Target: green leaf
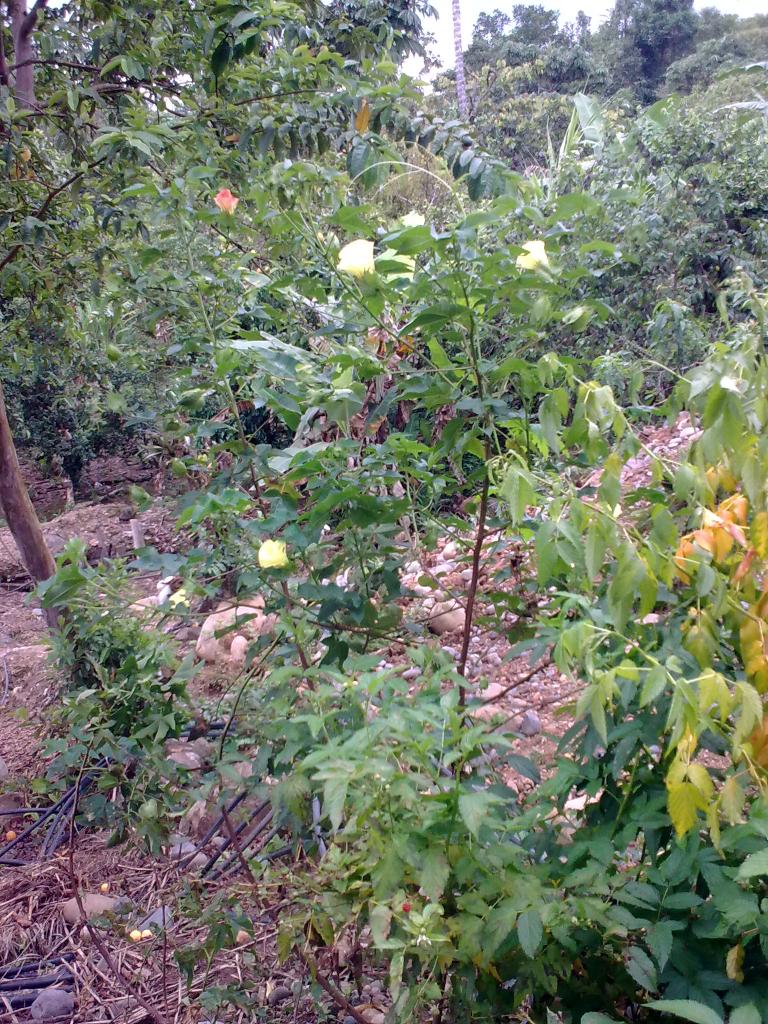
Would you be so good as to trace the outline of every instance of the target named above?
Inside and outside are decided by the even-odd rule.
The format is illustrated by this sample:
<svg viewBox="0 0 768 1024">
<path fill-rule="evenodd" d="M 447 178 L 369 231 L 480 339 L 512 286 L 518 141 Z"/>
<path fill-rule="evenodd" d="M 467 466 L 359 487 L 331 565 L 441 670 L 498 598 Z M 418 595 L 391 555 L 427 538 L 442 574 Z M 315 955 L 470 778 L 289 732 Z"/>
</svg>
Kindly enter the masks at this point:
<svg viewBox="0 0 768 1024">
<path fill-rule="evenodd" d="M 348 779 L 336 777 L 325 780 L 324 789 L 324 811 L 328 816 L 334 829 L 338 831 L 342 820 L 348 785 Z"/>
<path fill-rule="evenodd" d="M 381 905 L 375 905 L 369 913 L 369 922 L 373 939 L 376 944 L 380 945 L 388 939 L 390 931 L 392 915 L 392 911 L 389 907 Z"/>
<path fill-rule="evenodd" d="M 768 875 L 768 848 L 749 855 L 739 868 L 736 878 L 742 880 L 748 879 L 759 876 Z"/>
<path fill-rule="evenodd" d="M 607 545 L 605 534 L 600 524 L 594 522 L 589 526 L 585 547 L 585 561 L 588 578 L 593 581 L 600 571 L 602 567 Z"/>
<path fill-rule="evenodd" d="M 232 54 L 231 46 L 227 40 L 223 39 L 214 50 L 211 56 L 211 68 L 215 76 L 219 77 L 230 61 Z"/>
<path fill-rule="evenodd" d="M 459 796 L 458 804 L 459 813 L 467 828 L 473 836 L 477 837 L 481 825 L 486 817 L 491 806 L 497 802 L 497 798 L 486 791 L 479 791 L 475 792 L 463 793 Z"/>
<path fill-rule="evenodd" d="M 656 1000 L 646 1003 L 645 1005 L 660 1012 L 670 1014 L 692 1022 L 696 1024 L 723 1024 L 722 1018 L 712 1009 L 704 1004 L 691 1000 Z"/>
<path fill-rule="evenodd" d="M 520 915 L 517 922 L 517 932 L 521 947 L 529 958 L 533 959 L 543 939 L 543 923 L 537 910 L 529 910 Z"/>
<path fill-rule="evenodd" d="M 762 1019 L 760 1013 L 757 1008 L 753 1003 L 749 1003 L 734 1009 L 730 1015 L 729 1024 L 761 1024 Z"/>
<path fill-rule="evenodd" d="M 443 894 L 450 872 L 449 864 L 442 850 L 433 847 L 427 850 L 421 858 L 421 870 L 418 875 L 419 884 L 431 901 L 438 902 Z"/>
<path fill-rule="evenodd" d="M 655 991 L 659 985 L 655 966 L 650 958 L 642 948 L 636 946 L 630 948 L 626 964 L 626 968 L 631 977 L 644 989 L 648 991 Z"/>
<path fill-rule="evenodd" d="M 589 1012 L 581 1016 L 581 1024 L 617 1024 L 615 1018 L 610 1017 L 602 1013 L 596 1012 Z"/>
<path fill-rule="evenodd" d="M 646 934 L 646 940 L 649 947 L 658 964 L 659 970 L 663 971 L 670 957 L 673 941 L 673 933 L 670 921 L 662 920 L 648 928 Z"/>
<path fill-rule="evenodd" d="M 643 707 L 650 703 L 664 691 L 667 683 L 667 673 L 663 666 L 659 665 L 651 668 L 647 673 L 641 690 L 640 699 L 640 706 Z"/>
</svg>

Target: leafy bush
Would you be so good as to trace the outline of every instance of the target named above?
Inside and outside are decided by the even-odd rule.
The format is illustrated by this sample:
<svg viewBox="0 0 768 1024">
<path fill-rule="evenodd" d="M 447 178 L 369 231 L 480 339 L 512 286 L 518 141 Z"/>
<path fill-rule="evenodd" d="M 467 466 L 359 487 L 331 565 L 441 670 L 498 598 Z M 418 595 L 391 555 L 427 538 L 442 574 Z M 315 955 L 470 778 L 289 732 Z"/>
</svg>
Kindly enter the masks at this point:
<svg viewBox="0 0 768 1024">
<path fill-rule="evenodd" d="M 106 573 L 87 565 L 83 541 L 70 541 L 60 559 L 57 573 L 39 586 L 39 592 L 45 607 L 62 608 L 61 628 L 51 636 L 53 654 L 73 693 L 68 704 L 70 722 L 107 730 L 116 737 L 132 737 L 150 744 L 178 734 L 189 715 L 186 699 L 186 682 L 189 677 L 190 663 L 180 665 L 171 641 L 166 635 L 145 625 L 140 617 L 128 611 L 131 582 L 124 568 L 115 562 Z"/>
</svg>

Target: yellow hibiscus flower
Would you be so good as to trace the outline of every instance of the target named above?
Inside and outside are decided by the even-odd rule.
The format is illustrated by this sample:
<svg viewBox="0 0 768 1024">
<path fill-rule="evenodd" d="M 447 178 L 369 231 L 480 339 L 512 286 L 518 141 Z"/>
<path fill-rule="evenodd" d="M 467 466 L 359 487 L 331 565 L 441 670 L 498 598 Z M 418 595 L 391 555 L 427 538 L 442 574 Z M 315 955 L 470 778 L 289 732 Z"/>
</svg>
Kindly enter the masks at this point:
<svg viewBox="0 0 768 1024">
<path fill-rule="evenodd" d="M 267 540 L 260 546 L 258 554 L 258 559 L 260 567 L 264 569 L 275 568 L 282 568 L 288 564 L 288 559 L 286 545 L 284 541 Z"/>
<path fill-rule="evenodd" d="M 358 239 L 347 244 L 340 250 L 337 266 L 338 270 L 349 274 L 354 277 L 359 278 L 374 272 L 375 268 L 374 259 L 374 242 L 362 239 Z"/>
<path fill-rule="evenodd" d="M 549 261 L 544 241 L 539 240 L 525 242 L 522 247 L 525 251 L 517 257 L 516 266 L 522 270 L 535 270 L 549 267 Z"/>
</svg>

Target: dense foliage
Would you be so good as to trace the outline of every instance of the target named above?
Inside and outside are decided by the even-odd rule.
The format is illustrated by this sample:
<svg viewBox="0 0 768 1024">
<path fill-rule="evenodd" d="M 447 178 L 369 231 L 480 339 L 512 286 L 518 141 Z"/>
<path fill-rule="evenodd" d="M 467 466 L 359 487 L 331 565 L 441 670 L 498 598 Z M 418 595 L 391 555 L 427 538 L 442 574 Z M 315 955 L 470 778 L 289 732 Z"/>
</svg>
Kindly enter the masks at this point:
<svg viewBox="0 0 768 1024">
<path fill-rule="evenodd" d="M 768 688 L 768 438 L 766 122 L 755 107 L 673 97 L 639 108 L 685 60 L 718 38 L 713 15 L 694 15 L 688 3 L 622 3 L 594 35 L 583 19 L 562 31 L 543 8 L 516 8 L 512 24 L 484 17 L 469 52 L 473 74 L 517 117 L 520 97 L 540 99 L 545 149 L 516 156 L 507 120 L 476 118 L 477 137 L 444 114 L 439 88 L 426 111 L 395 62 L 420 48 L 420 5 L 329 4 L 314 22 L 298 4 L 69 4 L 42 15 L 34 106 L 17 104 L 7 81 L 0 125 L 7 146 L 0 311 L 14 344 L 2 361 L 14 417 L 36 447 L 71 473 L 114 426 L 151 429 L 187 486 L 177 517 L 185 542 L 174 555 L 145 549 L 131 566 L 87 567 L 82 546 L 70 545 L 39 595 L 65 614 L 53 649 L 70 682 L 52 780 L 87 766 L 102 778 L 82 813 L 156 845 L 185 802 L 184 772 L 168 773 L 161 742 L 183 731 L 191 670 L 166 634 L 123 612 L 135 569 L 177 578 L 157 609 L 162 621 L 192 622 L 221 599 L 260 598 L 270 627 L 250 641 L 214 761 L 188 796 L 229 795 L 242 779 L 233 766 L 249 758 L 255 791 L 272 799 L 276 821 L 306 855 L 299 870 L 281 875 L 294 904 L 281 918 L 280 949 L 316 969 L 321 949 L 344 944 L 388 975 L 390 1020 L 523 1020 L 590 1024 L 675 1017 L 707 1024 L 755 1024 L 768 1017 L 765 692 Z M 573 724 L 544 771 L 519 754 L 510 726 L 481 718 L 466 668 L 472 622 L 506 637 L 513 655 L 548 656 L 579 685 Z M 454 661 L 432 643 L 401 579 L 405 565 L 448 533 L 469 570 L 460 656 Z M 691 447 L 677 463 L 648 452 L 640 427 L 685 411 L 695 426 Z M 636 97 L 602 103 L 582 92 L 600 61 L 599 91 L 619 89 L 618 68 L 643 85 Z M 648 456 L 649 480 L 633 486 L 621 472 L 638 454 Z M 413 673 L 381 666 L 381 650 L 395 642 Z M 35 408 L 39 379 L 59 389 L 49 414 Z M 214 906 L 210 942 L 232 942 L 231 932 Z M 509 783 L 511 771 L 535 784 L 524 802 Z M 261 859 L 251 881 L 282 871 Z M 120 790 L 122 819 L 103 794 Z M 183 965 L 209 948 L 178 951 Z"/>
</svg>

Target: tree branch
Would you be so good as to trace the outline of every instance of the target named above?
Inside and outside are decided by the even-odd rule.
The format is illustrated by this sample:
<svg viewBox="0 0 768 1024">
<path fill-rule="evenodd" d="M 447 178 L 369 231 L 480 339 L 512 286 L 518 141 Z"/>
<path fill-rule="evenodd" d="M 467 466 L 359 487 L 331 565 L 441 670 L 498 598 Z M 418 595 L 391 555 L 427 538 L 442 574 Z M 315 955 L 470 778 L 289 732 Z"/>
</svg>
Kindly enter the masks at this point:
<svg viewBox="0 0 768 1024">
<path fill-rule="evenodd" d="M 0 23 L 0 85 L 7 86 L 9 85 L 9 74 L 6 60 L 5 51 L 4 34 L 3 30 L 4 26 Z"/>
<path fill-rule="evenodd" d="M 48 0 L 36 0 L 31 10 L 25 16 L 21 24 L 20 35 L 20 39 L 23 41 L 27 40 L 31 34 L 37 21 L 38 13 L 46 8 Z"/>
<path fill-rule="evenodd" d="M 45 216 L 53 200 L 78 180 L 84 176 L 87 171 L 92 169 L 107 159 L 106 155 L 86 166 L 84 170 L 77 172 L 50 192 L 42 204 L 32 216 L 41 221 Z M 23 243 L 18 243 L 9 250 L 0 262 L 0 272 L 13 260 L 23 247 Z"/>
</svg>

